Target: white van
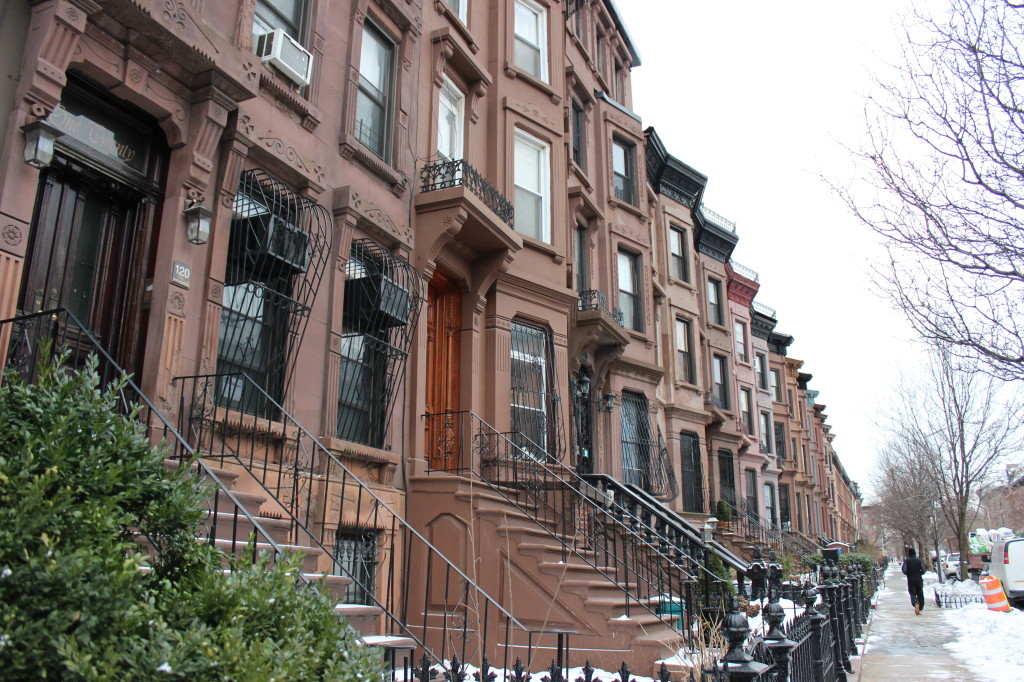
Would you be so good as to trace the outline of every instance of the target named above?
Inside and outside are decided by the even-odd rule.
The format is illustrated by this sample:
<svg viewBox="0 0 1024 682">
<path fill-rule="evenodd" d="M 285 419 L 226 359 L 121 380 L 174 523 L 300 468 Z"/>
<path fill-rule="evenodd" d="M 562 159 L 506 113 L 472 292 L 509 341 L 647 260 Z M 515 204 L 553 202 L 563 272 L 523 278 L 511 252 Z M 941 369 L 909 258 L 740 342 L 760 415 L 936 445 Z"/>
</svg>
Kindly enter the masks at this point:
<svg viewBox="0 0 1024 682">
<path fill-rule="evenodd" d="M 1010 603 L 1019 607 L 1024 607 L 1024 538 L 1011 538 L 994 542 L 992 546 L 990 568 L 990 575 L 999 578 Z"/>
</svg>

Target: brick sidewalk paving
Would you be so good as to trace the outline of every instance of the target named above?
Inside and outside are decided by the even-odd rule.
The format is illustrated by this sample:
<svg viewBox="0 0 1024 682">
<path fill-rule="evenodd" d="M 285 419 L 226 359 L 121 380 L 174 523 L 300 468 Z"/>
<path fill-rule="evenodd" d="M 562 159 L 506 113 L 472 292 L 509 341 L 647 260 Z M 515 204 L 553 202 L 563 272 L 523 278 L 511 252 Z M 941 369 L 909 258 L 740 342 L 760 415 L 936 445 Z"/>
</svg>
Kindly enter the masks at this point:
<svg viewBox="0 0 1024 682">
<path fill-rule="evenodd" d="M 920 617 L 914 614 L 906 587 L 906 580 L 900 570 L 900 564 L 888 568 L 886 575 L 886 589 L 880 594 L 859 663 L 859 677 L 854 678 L 862 682 L 877 682 L 927 680 L 954 680 L 958 682 L 970 682 L 977 679 L 953 657 L 943 645 L 954 638 L 954 631 L 945 621 L 933 601 L 929 602 Z"/>
</svg>

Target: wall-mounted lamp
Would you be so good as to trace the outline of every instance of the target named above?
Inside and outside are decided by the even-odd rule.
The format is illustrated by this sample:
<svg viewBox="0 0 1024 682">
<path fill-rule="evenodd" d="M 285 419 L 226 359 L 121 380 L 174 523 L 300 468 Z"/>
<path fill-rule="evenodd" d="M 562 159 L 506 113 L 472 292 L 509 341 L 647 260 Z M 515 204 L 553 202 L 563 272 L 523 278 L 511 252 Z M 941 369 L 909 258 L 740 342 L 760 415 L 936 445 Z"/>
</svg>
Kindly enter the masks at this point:
<svg viewBox="0 0 1024 682">
<path fill-rule="evenodd" d="M 582 371 L 578 376 L 576 383 L 576 396 L 585 399 L 589 397 L 591 381 L 589 375 Z"/>
<path fill-rule="evenodd" d="M 616 395 L 612 392 L 607 392 L 603 394 L 600 405 L 601 412 L 611 412 L 616 404 Z"/>
<path fill-rule="evenodd" d="M 46 121 L 40 119 L 27 124 L 22 127 L 26 140 L 24 152 L 24 159 L 26 163 L 38 169 L 43 169 L 49 166 L 54 157 L 55 141 L 64 134 Z"/>
<path fill-rule="evenodd" d="M 187 222 L 187 237 L 189 242 L 198 245 L 202 245 L 207 243 L 210 237 L 212 220 L 214 215 L 213 211 L 200 203 L 199 201 L 191 201 L 188 206 L 183 212 Z"/>
</svg>

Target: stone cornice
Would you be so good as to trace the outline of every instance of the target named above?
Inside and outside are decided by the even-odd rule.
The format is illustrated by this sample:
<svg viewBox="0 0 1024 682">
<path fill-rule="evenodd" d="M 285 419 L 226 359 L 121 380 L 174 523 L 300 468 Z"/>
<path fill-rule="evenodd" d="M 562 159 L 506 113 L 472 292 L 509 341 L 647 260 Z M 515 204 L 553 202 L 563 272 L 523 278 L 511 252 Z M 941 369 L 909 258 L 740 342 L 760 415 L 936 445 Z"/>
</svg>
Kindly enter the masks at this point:
<svg viewBox="0 0 1024 682">
<path fill-rule="evenodd" d="M 694 211 L 695 227 L 695 240 L 697 251 L 723 263 L 728 262 L 738 241 L 738 236 L 733 232 L 705 218 L 698 209 Z"/>
<path fill-rule="evenodd" d="M 771 348 L 771 337 L 774 329 L 777 324 L 776 320 L 756 310 L 752 309 L 751 322 L 751 331 L 754 336 L 763 339 L 768 340 Z M 785 355 L 785 348 L 783 347 L 782 352 L 777 354 Z M 773 352 L 776 352 L 772 347 Z"/>
<path fill-rule="evenodd" d="M 707 177 L 669 154 L 653 127 L 645 129 L 648 182 L 654 191 L 680 204 L 690 208 L 700 205 L 700 201 L 707 182 Z"/>
</svg>

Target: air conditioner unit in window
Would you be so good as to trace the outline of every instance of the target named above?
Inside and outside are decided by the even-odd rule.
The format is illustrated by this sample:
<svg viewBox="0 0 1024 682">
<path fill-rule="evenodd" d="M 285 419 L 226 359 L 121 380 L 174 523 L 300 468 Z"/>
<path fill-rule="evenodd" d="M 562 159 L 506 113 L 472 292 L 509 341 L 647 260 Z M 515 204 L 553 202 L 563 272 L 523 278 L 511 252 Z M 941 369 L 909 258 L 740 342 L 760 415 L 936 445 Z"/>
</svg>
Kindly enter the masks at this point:
<svg viewBox="0 0 1024 682">
<path fill-rule="evenodd" d="M 367 273 L 362 277 L 347 280 L 345 289 L 344 316 L 346 322 L 363 331 L 371 331 L 375 328 L 387 328 L 403 326 L 409 322 L 411 307 L 410 295 L 408 289 L 382 273 Z"/>
<path fill-rule="evenodd" d="M 232 238 L 232 251 L 243 245 L 245 256 L 252 261 L 255 268 L 260 272 L 280 274 L 293 274 L 305 272 L 308 268 L 310 258 L 309 247 L 309 236 L 303 231 L 280 216 L 269 214 L 265 214 L 235 221 L 234 229 L 240 229 L 242 233 Z M 233 256 L 237 258 L 240 254 L 236 252 Z"/>
<path fill-rule="evenodd" d="M 264 63 L 268 62 L 274 66 L 290 79 L 301 86 L 309 85 L 311 76 L 313 60 L 312 55 L 282 29 L 278 28 L 271 32 L 260 35 L 257 40 L 256 53 Z"/>
</svg>

